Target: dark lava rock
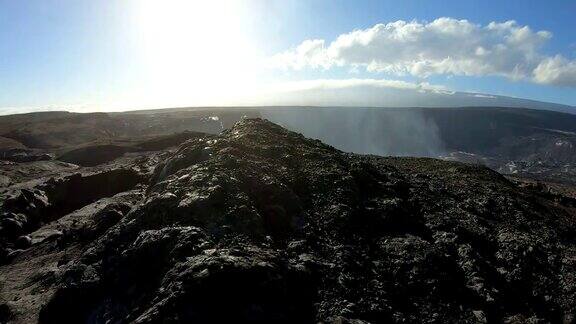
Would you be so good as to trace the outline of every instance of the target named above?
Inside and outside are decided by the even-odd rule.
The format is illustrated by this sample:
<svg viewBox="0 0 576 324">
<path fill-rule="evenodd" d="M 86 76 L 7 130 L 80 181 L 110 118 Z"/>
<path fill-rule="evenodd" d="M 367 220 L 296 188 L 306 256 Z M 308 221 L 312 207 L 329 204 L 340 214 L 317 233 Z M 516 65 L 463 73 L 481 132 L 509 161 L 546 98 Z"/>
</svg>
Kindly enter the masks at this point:
<svg viewBox="0 0 576 324">
<path fill-rule="evenodd" d="M 6 323 L 13 319 L 13 314 L 10 308 L 7 304 L 0 304 L 0 323 Z"/>
<path fill-rule="evenodd" d="M 30 236 L 22 235 L 24 236 L 20 236 L 15 242 L 15 247 L 19 249 L 25 249 L 31 246 L 32 244 L 32 238 L 31 240 Z"/>
<path fill-rule="evenodd" d="M 0 217 L 0 242 L 11 241 L 24 233 L 28 233 L 71 212 L 102 198 L 112 196 L 118 193 L 130 190 L 140 183 L 145 182 L 145 177 L 137 171 L 130 169 L 119 168 L 84 174 L 78 173 L 58 178 L 50 178 L 21 187 L 9 188 L 0 199 L 0 212 L 4 212 Z"/>
<path fill-rule="evenodd" d="M 9 237 L 18 237 L 24 230 L 24 226 L 27 222 L 27 216 L 20 214 L 15 214 L 11 213 L 11 215 L 6 215 L 2 218 L 1 223 L 2 227 L 0 229 L 0 233 L 1 233 Z"/>
<path fill-rule="evenodd" d="M 96 145 L 79 148 L 69 151 L 59 156 L 57 160 L 82 166 L 96 166 L 113 160 L 132 150 L 131 148 L 118 145 L 108 145 L 104 144 L 102 145 Z"/>
<path fill-rule="evenodd" d="M 142 200 L 122 217 L 106 208 L 86 226 L 98 226 L 100 219 L 108 225 L 81 240 L 65 243 L 66 258 L 52 260 L 59 268 L 30 276 L 27 282 L 36 280 L 47 293 L 39 314 L 27 316 L 43 323 L 184 323 L 249 322 L 272 323 L 334 323 L 571 322 L 576 308 L 576 210 L 522 189 L 487 168 L 423 158 L 387 158 L 347 154 L 263 120 L 247 118 L 220 135 L 191 138 L 158 164 Z M 21 253 L 15 262 L 36 257 L 53 242 L 46 242 Z M 0 268 L 0 276 L 19 264 L 14 263 Z M 9 294 L 0 287 L 0 302 Z"/>
<path fill-rule="evenodd" d="M 86 167 L 95 166 L 110 162 L 130 152 L 157 151 L 164 150 L 181 144 L 190 138 L 207 136 L 206 134 L 197 132 L 185 131 L 186 132 L 176 133 L 170 135 L 160 136 L 145 140 L 138 143 L 130 143 L 121 145 L 117 144 L 108 144 L 90 145 L 68 151 L 58 157 L 57 160 Z"/>
<path fill-rule="evenodd" d="M 54 156 L 52 154 L 23 149 L 13 149 L 9 150 L 0 150 L 0 160 L 2 160 L 23 163 L 27 162 L 53 160 Z"/>
</svg>

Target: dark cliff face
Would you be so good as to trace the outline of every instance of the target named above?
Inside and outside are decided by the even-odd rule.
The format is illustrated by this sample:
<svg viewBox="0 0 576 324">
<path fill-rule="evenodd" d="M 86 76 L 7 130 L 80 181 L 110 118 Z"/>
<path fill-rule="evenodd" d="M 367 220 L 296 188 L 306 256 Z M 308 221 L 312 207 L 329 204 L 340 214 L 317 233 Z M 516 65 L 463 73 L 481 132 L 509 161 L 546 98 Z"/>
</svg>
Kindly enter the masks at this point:
<svg viewBox="0 0 576 324">
<path fill-rule="evenodd" d="M 161 157 L 146 185 L 130 186 L 130 191 L 101 201 L 59 219 L 58 236 L 42 235 L 42 226 L 30 235 L 36 239 L 32 246 L 5 260 L 0 270 L 2 280 L 19 280 L 28 286 L 13 283 L 0 287 L 0 316 L 6 319 L 47 323 L 162 322 L 274 322 L 297 323 L 479 322 L 572 321 L 576 315 L 576 230 L 574 209 L 519 188 L 487 168 L 423 158 L 385 158 L 344 153 L 260 119 L 246 119 L 219 135 L 198 136 L 184 143 L 175 151 Z M 11 250 L 16 243 L 8 237 L 2 243 Z M 37 293 L 31 298 L 28 287 Z"/>
</svg>

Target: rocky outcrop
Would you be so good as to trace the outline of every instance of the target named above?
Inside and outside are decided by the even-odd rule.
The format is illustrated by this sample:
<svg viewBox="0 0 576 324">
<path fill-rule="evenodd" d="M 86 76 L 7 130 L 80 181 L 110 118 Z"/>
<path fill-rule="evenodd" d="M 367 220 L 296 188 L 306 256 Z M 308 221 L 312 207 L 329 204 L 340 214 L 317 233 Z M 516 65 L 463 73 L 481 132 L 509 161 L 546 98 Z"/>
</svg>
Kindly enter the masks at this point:
<svg viewBox="0 0 576 324">
<path fill-rule="evenodd" d="M 8 150 L 0 150 L 0 160 L 15 162 L 23 163 L 28 162 L 39 161 L 43 161 L 50 160 L 54 158 L 52 154 L 32 151 L 33 150 L 19 149 L 12 149 Z"/>
<path fill-rule="evenodd" d="M 30 296 L 16 300 L 4 287 L 0 287 L 0 316 L 17 322 L 36 321 L 43 323 L 165 322 L 360 323 L 415 322 L 572 322 L 576 315 L 576 257 L 574 209 L 520 188 L 487 168 L 431 159 L 378 157 L 347 154 L 261 119 L 245 119 L 218 136 L 195 136 L 159 161 L 144 191 L 137 191 L 123 208 L 113 204 L 107 209 L 85 210 L 60 217 L 57 225 L 41 227 L 30 235 L 30 247 L 0 269 L 0 275 L 14 274 L 27 263 L 43 265 L 19 280 L 30 283 L 40 294 L 33 308 Z M 64 232 L 61 236 L 36 242 L 43 230 Z M 85 220 L 81 230 L 71 230 L 75 221 Z"/>
<path fill-rule="evenodd" d="M 0 207 L 2 212 L 0 216 L 0 264 L 5 263 L 18 254 L 20 250 L 28 248 L 32 242 L 28 234 L 47 224 L 51 223 L 72 212 L 101 199 L 107 197 L 130 190 L 140 183 L 144 181 L 143 177 L 135 171 L 130 169 L 114 169 L 90 174 L 77 173 L 59 178 L 50 178 L 45 181 L 27 184 L 9 189 L 3 192 L 3 196 L 0 200 Z"/>
</svg>

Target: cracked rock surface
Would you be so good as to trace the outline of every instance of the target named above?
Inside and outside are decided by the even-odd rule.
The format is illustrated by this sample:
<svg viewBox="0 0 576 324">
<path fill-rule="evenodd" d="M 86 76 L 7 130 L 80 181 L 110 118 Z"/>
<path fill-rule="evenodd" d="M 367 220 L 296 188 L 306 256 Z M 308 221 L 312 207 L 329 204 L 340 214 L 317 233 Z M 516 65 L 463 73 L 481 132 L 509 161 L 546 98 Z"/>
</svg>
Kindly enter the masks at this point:
<svg viewBox="0 0 576 324">
<path fill-rule="evenodd" d="M 488 168 L 423 158 L 388 158 L 347 154 L 261 119 L 246 119 L 219 135 L 196 136 L 160 158 L 144 185 L 134 185 L 142 175 L 119 193 L 115 191 L 99 200 L 36 224 L 17 238 L 6 228 L 26 216 L 27 209 L 18 213 L 5 209 L 2 226 L 4 250 L 13 253 L 0 267 L 0 322 L 81 323 L 198 323 L 237 322 L 282 323 L 463 323 L 494 322 L 517 323 L 570 323 L 576 320 L 576 213 L 574 208 L 524 190 Z M 30 200 L 39 205 L 51 203 L 41 192 L 31 191 Z"/>
</svg>

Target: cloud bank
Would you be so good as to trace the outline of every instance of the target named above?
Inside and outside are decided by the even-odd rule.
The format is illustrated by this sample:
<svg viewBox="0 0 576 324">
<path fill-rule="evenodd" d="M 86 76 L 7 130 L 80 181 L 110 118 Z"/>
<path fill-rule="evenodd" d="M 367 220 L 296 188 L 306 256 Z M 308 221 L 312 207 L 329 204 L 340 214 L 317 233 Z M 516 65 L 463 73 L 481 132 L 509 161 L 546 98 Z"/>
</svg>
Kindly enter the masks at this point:
<svg viewBox="0 0 576 324">
<path fill-rule="evenodd" d="M 333 41 L 329 43 L 322 39 L 306 40 L 296 47 L 273 56 L 270 63 L 276 67 L 299 70 L 304 68 L 327 69 L 334 67 L 348 67 L 354 70 L 362 68 L 369 72 L 397 75 L 410 75 L 425 78 L 432 75 L 501 76 L 514 80 L 527 80 L 542 84 L 576 87 L 576 62 L 561 55 L 548 56 L 543 53 L 543 46 L 553 35 L 547 31 L 534 31 L 528 26 L 521 26 L 514 21 L 492 22 L 484 26 L 469 21 L 443 17 L 428 23 L 413 21 L 398 21 L 385 24 L 379 24 L 367 29 L 353 31 L 339 36 Z"/>
</svg>

